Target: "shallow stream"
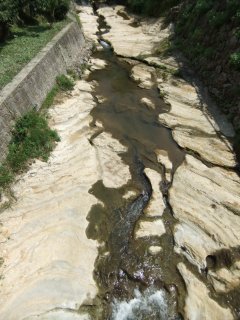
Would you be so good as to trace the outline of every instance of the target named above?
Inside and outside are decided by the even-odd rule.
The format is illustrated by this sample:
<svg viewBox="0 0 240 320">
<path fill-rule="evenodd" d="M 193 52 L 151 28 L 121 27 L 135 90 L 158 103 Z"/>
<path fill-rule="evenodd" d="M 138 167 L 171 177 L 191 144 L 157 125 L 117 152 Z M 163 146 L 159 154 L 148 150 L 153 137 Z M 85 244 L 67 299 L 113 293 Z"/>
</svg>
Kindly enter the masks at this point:
<svg viewBox="0 0 240 320">
<path fill-rule="evenodd" d="M 89 192 L 104 203 L 104 207 L 100 205 L 94 206 L 88 216 L 89 225 L 87 231 L 87 236 L 92 239 L 98 240 L 101 245 L 95 267 L 95 279 L 99 287 L 99 296 L 96 300 L 96 305 L 91 312 L 96 319 L 180 319 L 185 296 L 184 284 L 177 270 L 176 265 L 181 259 L 173 252 L 173 241 L 172 230 L 175 222 L 168 204 L 167 192 L 169 185 L 164 179 L 160 187 L 165 198 L 166 208 L 162 217 L 167 232 L 161 237 L 151 237 L 135 239 L 134 230 L 140 218 L 151 221 L 155 219 L 146 216 L 143 212 L 149 202 L 152 192 L 151 183 L 143 172 L 145 168 L 150 168 L 158 172 L 164 177 L 164 168 L 157 162 L 156 149 L 166 150 L 173 165 L 173 173 L 184 159 L 184 152 L 178 148 L 171 135 L 171 131 L 159 124 L 158 119 L 158 113 L 168 111 L 168 106 L 160 99 L 158 90 L 156 86 L 149 90 L 139 88 L 137 83 L 130 78 L 131 65 L 115 56 L 112 51 L 106 49 L 95 54 L 93 58 L 99 58 L 107 61 L 107 65 L 104 69 L 91 72 L 88 81 L 96 80 L 98 84 L 95 93 L 96 97 L 100 97 L 103 102 L 98 104 L 92 111 L 93 120 L 92 125 L 100 121 L 103 125 L 104 131 L 108 132 L 129 149 L 121 158 L 130 168 L 132 179 L 128 184 L 119 189 L 110 189 L 105 187 L 101 181 L 97 182 Z M 162 246 L 162 251 L 156 255 L 149 254 L 148 248 L 152 245 Z M 136 194 L 135 200 L 127 200 L 123 197 L 128 189 L 135 190 Z M 150 109 L 140 102 L 142 98 L 148 98 L 156 105 L 155 109 Z M 93 144 L 97 134 L 92 137 Z"/>
</svg>

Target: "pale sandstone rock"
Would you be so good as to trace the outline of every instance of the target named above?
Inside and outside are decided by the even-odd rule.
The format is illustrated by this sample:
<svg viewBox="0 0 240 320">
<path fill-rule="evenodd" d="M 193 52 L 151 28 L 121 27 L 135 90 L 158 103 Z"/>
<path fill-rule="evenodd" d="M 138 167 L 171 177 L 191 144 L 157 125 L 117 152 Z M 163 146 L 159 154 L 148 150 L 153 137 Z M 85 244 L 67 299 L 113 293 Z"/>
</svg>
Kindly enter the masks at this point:
<svg viewBox="0 0 240 320">
<path fill-rule="evenodd" d="M 166 232 L 165 227 L 161 219 L 156 219 L 158 220 L 150 221 L 142 221 L 140 222 L 136 232 L 135 234 L 135 238 L 149 237 L 153 236 L 160 237 Z"/>
<path fill-rule="evenodd" d="M 149 98 L 145 98 L 145 97 L 141 99 L 141 103 L 147 107 L 149 109 L 155 109 L 155 105 Z"/>
<path fill-rule="evenodd" d="M 129 166 L 124 164 L 120 156 L 119 155 L 126 152 L 127 148 L 111 136 L 111 134 L 103 132 L 99 135 L 93 140 L 93 144 L 96 148 L 99 164 L 99 169 L 103 183 L 106 187 L 111 188 L 116 188 L 120 187 L 125 184 L 131 179 L 131 175 L 129 170 Z"/>
<path fill-rule="evenodd" d="M 178 268 L 185 282 L 187 290 L 187 297 L 185 303 L 185 319 L 188 320 L 230 320 L 234 319 L 230 309 L 225 308 L 221 307 L 218 303 L 209 297 L 209 292 L 206 286 L 193 275 L 186 267 L 183 263 L 179 263 Z"/>
<path fill-rule="evenodd" d="M 221 139 L 217 136 L 210 136 L 206 135 L 200 131 L 196 132 L 194 130 L 186 128 L 187 129 L 177 129 L 173 131 L 173 135 L 174 139 L 181 147 L 186 148 L 195 152 L 200 155 L 201 158 L 213 164 L 218 165 L 225 167 L 236 167 L 236 159 L 233 150 L 232 146 L 230 146 L 228 141 L 224 138 Z"/>
<path fill-rule="evenodd" d="M 148 250 L 151 255 L 156 255 L 162 251 L 162 248 L 159 246 L 150 246 Z"/>
<path fill-rule="evenodd" d="M 28 172 L 22 175 L 14 190 L 17 201 L 11 208 L 2 213 L 1 218 L 2 228 L 0 249 L 5 263 L 1 268 L 0 307 L 1 320 L 17 320 L 37 318 L 43 315 L 42 319 L 55 319 L 48 313 L 59 308 L 59 320 L 68 319 L 68 310 L 75 314 L 83 302 L 92 300 L 98 291 L 92 274 L 97 253 L 97 243 L 87 238 L 85 231 L 88 225 L 86 218 L 90 209 L 97 201 L 88 191 L 98 178 L 96 151 L 91 145 L 88 140 L 92 133 L 88 123 L 92 120 L 89 114 L 95 103 L 90 92 L 82 92 L 51 109 L 52 122 L 60 135 L 61 139 L 52 154 L 48 163 L 44 163 L 38 160 L 33 164 Z M 82 319 L 77 315 L 73 315 L 71 319 Z"/>
<path fill-rule="evenodd" d="M 202 268 L 206 266 L 206 256 L 218 250 L 224 248 L 239 247 L 240 239 L 240 218 L 239 214 L 240 202 L 240 180 L 237 174 L 231 171 L 216 167 L 209 168 L 201 162 L 193 157 L 188 155 L 183 163 L 177 170 L 174 175 L 173 183 L 169 193 L 169 200 L 174 212 L 175 217 L 179 220 L 180 225 L 176 226 L 174 235 L 176 244 L 176 249 L 181 252 L 193 263 Z"/>
<path fill-rule="evenodd" d="M 89 141 L 95 129 L 89 126 L 92 121 L 90 113 L 95 104 L 94 99 L 91 92 L 96 84 L 79 81 L 72 93 L 72 97 L 55 106 L 49 110 L 51 116 L 50 123 L 58 132 L 61 138 L 47 163 L 36 160 L 28 172 L 19 177 L 19 181 L 14 187 L 14 191 L 17 201 L 10 209 L 4 211 L 1 216 L 0 248 L 4 262 L 1 268 L 0 305 L 0 313 L 3 320 L 44 319 L 50 320 L 81 319 L 87 319 L 87 316 L 78 314 L 78 310 L 81 305 L 91 304 L 98 291 L 93 277 L 94 263 L 98 254 L 97 243 L 87 238 L 85 231 L 88 225 L 86 218 L 91 208 L 98 201 L 88 192 L 98 180 L 103 179 L 107 186 L 114 188 L 122 186 L 130 177 L 129 169 L 115 152 L 119 154 L 125 152 L 126 148 L 108 134 L 99 135 L 95 140 L 97 147 L 91 145 Z"/>
<path fill-rule="evenodd" d="M 124 199 L 131 199 L 137 196 L 137 195 L 136 191 L 132 190 L 128 190 L 123 196 Z"/>
<path fill-rule="evenodd" d="M 147 168 L 144 171 L 144 172 L 150 181 L 152 186 L 152 194 L 151 198 L 147 207 L 144 211 L 148 216 L 154 217 L 158 216 L 162 216 L 165 206 L 163 199 L 163 196 L 160 190 L 160 184 L 162 180 L 162 178 L 160 174 L 154 170 Z"/>
<path fill-rule="evenodd" d="M 152 78 L 155 72 L 155 69 L 144 64 L 141 64 L 141 63 L 134 66 L 131 71 L 131 75 L 132 79 L 138 82 L 139 82 L 139 87 L 147 89 L 149 89 L 153 86 L 154 82 L 153 82 Z"/>
<path fill-rule="evenodd" d="M 202 106 L 195 88 L 183 80 L 177 80 L 178 85 L 173 85 L 170 81 L 160 84 L 159 88 L 165 92 L 164 100 L 171 105 L 170 112 L 159 114 L 159 121 L 166 126 L 173 129 L 173 136 L 176 142 L 182 147 L 193 151 L 200 155 L 200 157 L 209 162 L 218 165 L 229 167 L 236 167 L 236 161 L 231 144 L 224 137 L 220 138 L 217 133 L 219 130 L 213 119 Z"/>
<path fill-rule="evenodd" d="M 97 45 L 98 45 L 98 38 L 96 34 L 98 31 L 98 24 L 97 20 L 98 18 L 94 13 L 92 8 L 91 5 L 85 5 L 81 6 L 77 6 L 77 9 L 81 11 L 78 14 L 81 21 L 84 34 L 87 38 L 91 40 Z"/>
<path fill-rule="evenodd" d="M 95 124 L 97 127 L 102 129 L 103 127 L 103 123 L 101 121 L 97 120 L 96 122 L 95 120 Z"/>
<path fill-rule="evenodd" d="M 144 58 L 144 62 L 145 61 L 148 63 L 161 68 L 164 65 L 170 68 L 178 70 L 179 64 L 175 58 L 170 56 L 170 57 L 165 58 L 161 57 L 162 58 L 156 57 L 150 57 Z"/>
<path fill-rule="evenodd" d="M 105 60 L 97 58 L 91 58 L 90 61 L 91 66 L 90 69 L 92 71 L 104 69 L 107 65 L 107 62 Z"/>
<path fill-rule="evenodd" d="M 107 34 L 104 34 L 104 38 L 111 43 L 116 53 L 124 57 L 138 57 L 139 55 L 150 54 L 161 40 L 169 34 L 169 29 L 160 30 L 162 25 L 162 19 L 153 19 L 146 23 L 136 27 L 130 26 L 134 21 L 133 17 L 127 20 L 117 14 L 118 10 L 124 11 L 124 7 L 120 6 L 115 7 L 104 7 L 99 9 L 98 13 L 104 17 L 107 23 L 111 28 Z"/>
<path fill-rule="evenodd" d="M 223 292 L 228 292 L 237 288 L 240 286 L 240 261 L 237 261 L 237 262 L 233 264 L 230 268 L 230 269 L 225 268 L 221 268 L 215 272 L 210 270 L 208 273 L 208 277 L 212 284 L 216 292 L 225 293 Z"/>
<path fill-rule="evenodd" d="M 176 252 L 185 256 L 190 262 L 198 267 L 199 271 L 206 268 L 207 264 L 206 263 L 206 257 L 213 252 L 217 251 L 219 249 L 219 245 L 203 230 L 195 224 L 189 221 L 186 223 L 182 222 L 177 224 L 174 229 L 175 249 Z"/>
<path fill-rule="evenodd" d="M 171 182 L 172 178 L 172 163 L 169 158 L 168 153 L 167 151 L 158 149 L 154 151 L 157 157 L 157 161 L 163 166 L 164 166 L 165 170 L 165 177 L 167 181 Z"/>
<path fill-rule="evenodd" d="M 103 96 L 99 95 L 97 95 L 96 98 L 98 103 L 102 104 L 103 103 L 107 100 L 107 98 Z"/>
<path fill-rule="evenodd" d="M 45 314 L 41 314 L 41 316 L 32 316 L 25 319 L 23 320 L 90 320 L 90 318 L 88 315 L 80 314 L 76 312 L 66 311 L 60 310 L 58 311 L 54 311 L 48 312 Z"/>
</svg>

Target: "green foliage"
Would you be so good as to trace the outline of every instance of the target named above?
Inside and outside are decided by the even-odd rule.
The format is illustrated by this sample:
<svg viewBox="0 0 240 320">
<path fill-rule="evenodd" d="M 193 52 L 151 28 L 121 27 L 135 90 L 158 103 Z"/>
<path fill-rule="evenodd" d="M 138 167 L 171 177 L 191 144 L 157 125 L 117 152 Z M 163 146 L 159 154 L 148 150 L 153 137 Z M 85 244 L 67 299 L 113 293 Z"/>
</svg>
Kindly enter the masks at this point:
<svg viewBox="0 0 240 320">
<path fill-rule="evenodd" d="M 63 74 L 58 76 L 56 79 L 56 83 L 53 87 L 49 92 L 46 97 L 41 107 L 42 109 L 46 109 L 50 107 L 53 103 L 56 96 L 60 91 L 69 91 L 73 89 L 74 87 L 74 81 L 72 80 L 76 75 L 72 70 L 67 71 L 72 78 L 72 79 L 71 79 Z"/>
<path fill-rule="evenodd" d="M 7 40 L 4 44 L 0 44 L 0 90 L 9 82 L 10 82 L 15 75 L 43 48 L 69 21 L 65 20 L 63 21 L 54 23 L 51 28 L 48 24 L 44 24 L 35 26 L 30 26 L 20 27 L 14 26 L 11 28 L 12 36 L 11 38 Z"/>
<path fill-rule="evenodd" d="M 15 128 L 13 132 L 13 136 L 11 142 L 9 146 L 9 150 L 7 158 L 7 162 L 9 166 L 13 172 L 17 172 L 22 169 L 26 168 L 27 162 L 29 159 L 40 158 L 46 161 L 48 158 L 51 151 L 52 151 L 56 141 L 60 141 L 56 131 L 50 129 L 46 120 L 44 117 L 35 111 L 31 111 L 17 121 Z"/>
<path fill-rule="evenodd" d="M 42 104 L 42 109 L 46 109 L 50 107 L 53 104 L 55 96 L 56 96 L 59 91 L 59 88 L 56 84 L 49 92 L 46 97 L 43 103 Z"/>
<path fill-rule="evenodd" d="M 197 0 L 195 6 L 194 11 L 199 14 L 203 14 L 207 12 L 212 6 L 213 5 L 213 1 L 211 0 Z"/>
<path fill-rule="evenodd" d="M 17 8 L 16 1 L 12 0 L 0 0 L 0 42 L 4 41 L 7 37 L 9 32 L 9 25 L 13 23 L 17 16 Z"/>
<path fill-rule="evenodd" d="M 162 0 L 127 0 L 128 4 L 130 8 L 134 11 L 138 13 L 149 15 L 156 16 L 160 15 L 165 11 L 181 2 L 181 0 L 170 0 L 166 1 Z"/>
<path fill-rule="evenodd" d="M 8 154 L 5 163 L 0 168 L 0 188 L 3 188 L 9 185 L 13 180 L 13 175 L 26 168 L 29 160 L 36 158 L 39 158 L 46 161 L 54 147 L 56 142 L 60 140 L 58 135 L 55 130 L 51 130 L 48 126 L 47 120 L 40 114 L 33 110 L 24 116 L 17 121 L 15 127 L 13 131 L 13 136 L 9 146 Z"/>
<path fill-rule="evenodd" d="M 63 91 L 68 91 L 73 89 L 74 87 L 74 81 L 70 79 L 70 78 L 63 74 L 61 75 L 59 75 L 56 79 L 57 84 L 59 88 Z"/>
<path fill-rule="evenodd" d="M 0 0 L 0 23 L 11 23 L 13 22 L 17 15 L 17 1 L 11 0 Z"/>
<path fill-rule="evenodd" d="M 69 11 L 70 5 L 70 0 L 37 0 L 37 5 L 38 11 L 45 15 L 48 19 L 48 20 L 52 21 L 57 20 L 61 20 L 65 18 L 68 11 Z"/>
<path fill-rule="evenodd" d="M 230 65 L 232 65 L 234 69 L 239 70 L 240 72 L 240 52 L 236 52 L 232 54 L 231 53 L 230 60 Z"/>
<path fill-rule="evenodd" d="M 5 187 L 11 183 L 13 179 L 13 176 L 11 172 L 10 171 L 6 166 L 0 166 L 0 188 L 3 187 Z"/>
</svg>

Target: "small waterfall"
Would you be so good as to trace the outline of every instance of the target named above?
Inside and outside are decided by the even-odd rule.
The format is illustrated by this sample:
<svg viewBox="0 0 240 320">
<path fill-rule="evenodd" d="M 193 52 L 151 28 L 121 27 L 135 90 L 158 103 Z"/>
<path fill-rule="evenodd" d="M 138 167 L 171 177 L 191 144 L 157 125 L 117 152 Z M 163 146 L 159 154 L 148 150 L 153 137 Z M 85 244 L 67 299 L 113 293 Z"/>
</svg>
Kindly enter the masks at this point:
<svg viewBox="0 0 240 320">
<path fill-rule="evenodd" d="M 162 320 L 179 319 L 177 315 L 174 315 L 171 309 L 169 300 L 165 290 L 160 290 L 148 289 L 143 293 L 136 289 L 134 292 L 134 298 L 129 301 L 123 300 L 125 301 L 114 300 L 113 307 L 113 311 L 112 315 L 111 320 L 134 320 L 157 319 Z"/>
</svg>

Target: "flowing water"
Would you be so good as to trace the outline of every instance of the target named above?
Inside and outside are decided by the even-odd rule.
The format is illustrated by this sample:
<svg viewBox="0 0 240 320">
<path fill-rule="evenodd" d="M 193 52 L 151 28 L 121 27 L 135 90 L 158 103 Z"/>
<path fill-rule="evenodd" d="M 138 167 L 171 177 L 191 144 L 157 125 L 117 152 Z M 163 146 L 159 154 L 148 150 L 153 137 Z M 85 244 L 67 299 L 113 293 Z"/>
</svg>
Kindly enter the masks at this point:
<svg viewBox="0 0 240 320">
<path fill-rule="evenodd" d="M 184 159 L 184 152 L 178 148 L 171 135 L 171 131 L 159 124 L 158 119 L 159 113 L 168 111 L 168 106 L 160 99 L 158 90 L 156 86 L 149 90 L 141 89 L 130 77 L 131 66 L 125 61 L 115 56 L 106 43 L 102 43 L 103 51 L 95 53 L 94 58 L 99 58 L 107 61 L 107 65 L 104 69 L 91 72 L 88 81 L 96 80 L 98 84 L 95 90 L 96 97 L 100 96 L 103 102 L 98 104 L 92 111 L 93 127 L 98 120 L 102 122 L 104 131 L 108 132 L 129 149 L 121 158 L 130 168 L 132 179 L 127 185 L 117 189 L 106 188 L 102 181 L 98 181 L 89 191 L 105 205 L 94 205 L 88 216 L 89 225 L 86 232 L 89 238 L 97 240 L 101 243 L 99 250 L 99 255 L 95 265 L 95 279 L 99 288 L 99 293 L 95 306 L 90 309 L 94 319 L 182 319 L 181 314 L 185 296 L 184 284 L 177 270 L 176 265 L 181 259 L 174 253 L 172 232 L 175 222 L 168 204 L 167 193 L 169 185 L 164 179 L 161 188 L 165 197 L 166 207 L 162 218 L 167 232 L 160 238 L 153 237 L 134 239 L 134 229 L 139 219 L 144 216 L 144 208 L 148 205 L 152 192 L 151 184 L 144 172 L 144 168 L 152 168 L 163 176 L 163 169 L 157 161 L 155 149 L 166 150 L 173 165 L 173 173 Z M 149 255 L 148 250 L 150 245 L 157 245 L 162 247 L 162 251 L 156 255 Z M 135 190 L 137 195 L 134 200 L 126 200 L 123 196 L 128 189 Z M 150 110 L 141 103 L 141 99 L 146 97 L 152 101 L 156 107 Z M 154 218 L 143 217 L 147 220 L 154 220 Z M 91 139 L 93 144 L 96 134 Z"/>
<path fill-rule="evenodd" d="M 107 61 L 107 66 L 103 69 L 92 72 L 89 77 L 89 81 L 95 80 L 98 84 L 95 90 L 96 100 L 102 101 L 92 110 L 93 128 L 99 120 L 104 127 L 90 139 L 93 145 L 97 135 L 104 131 L 111 133 L 113 137 L 126 146 L 128 151 L 120 157 L 129 166 L 132 178 L 128 184 L 118 189 L 113 189 L 105 187 L 102 181 L 98 181 L 89 191 L 105 205 L 95 205 L 88 214 L 89 225 L 86 231 L 88 238 L 100 241 L 99 253 L 95 266 L 94 277 L 99 289 L 99 293 L 93 306 L 85 307 L 94 320 L 102 319 L 117 320 L 165 320 L 182 319 L 183 310 L 186 293 L 185 285 L 177 269 L 177 264 L 184 259 L 184 263 L 198 276 L 198 272 L 183 258 L 174 252 L 174 246 L 173 229 L 176 222 L 174 218 L 168 200 L 168 190 L 171 184 L 165 180 L 164 169 L 157 161 L 155 150 L 164 150 L 173 164 L 172 175 L 185 158 L 185 152 L 179 148 L 172 137 L 171 131 L 161 125 L 158 120 L 158 115 L 163 112 L 167 112 L 169 108 L 160 97 L 156 83 L 150 90 L 140 88 L 136 82 L 131 79 L 130 74 L 132 66 L 129 60 L 123 59 L 116 56 L 108 43 L 104 41 L 103 35 L 110 29 L 103 18 L 99 16 L 99 42 L 105 50 L 93 54 L 95 58 L 99 58 Z M 144 210 L 149 203 L 152 195 L 152 186 L 144 172 L 144 168 L 150 168 L 161 174 L 163 181 L 159 187 L 162 192 L 166 206 L 162 218 L 166 231 L 161 237 L 150 237 L 135 239 L 134 230 L 140 219 L 151 221 L 155 219 L 144 215 Z M 126 200 L 123 195 L 129 190 L 135 190 L 136 196 L 134 200 Z M 155 105 L 155 109 L 148 108 L 140 102 L 142 98 L 147 98 Z M 162 250 L 156 255 L 149 254 L 149 246 L 161 246 Z"/>
</svg>

